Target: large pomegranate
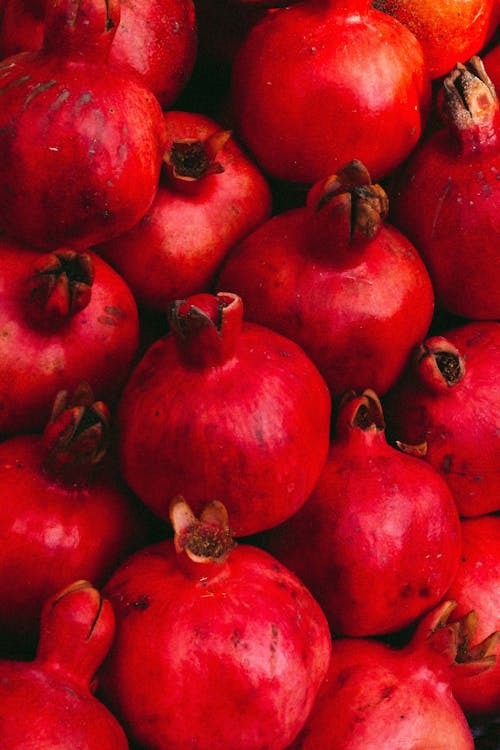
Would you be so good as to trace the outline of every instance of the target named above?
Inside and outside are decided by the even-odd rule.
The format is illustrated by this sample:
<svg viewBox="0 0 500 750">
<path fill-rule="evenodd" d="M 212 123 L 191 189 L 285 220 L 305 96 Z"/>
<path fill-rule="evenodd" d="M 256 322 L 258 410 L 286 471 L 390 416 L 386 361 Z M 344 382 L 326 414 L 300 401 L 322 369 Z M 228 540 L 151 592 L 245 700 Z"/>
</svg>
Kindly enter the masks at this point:
<svg viewBox="0 0 500 750">
<path fill-rule="evenodd" d="M 218 750 L 222 747 L 243 750 L 284 750 L 304 724 L 329 664 L 331 640 L 326 618 L 317 603 L 299 580 L 263 550 L 248 544 L 234 546 L 224 506 L 216 501 L 207 505 L 198 521 L 182 498 L 175 500 L 170 511 L 176 539 L 149 546 L 129 558 L 115 572 L 102 591 L 115 608 L 117 628 L 114 644 L 100 674 L 103 701 L 120 717 L 130 737 L 140 745 L 157 750 Z"/>
<path fill-rule="evenodd" d="M 123 475 L 136 494 L 159 516 L 167 517 L 170 501 L 178 494 L 190 495 L 195 513 L 212 498 L 222 499 L 227 506 L 233 531 L 238 536 L 256 533 L 279 523 L 294 513 L 312 490 L 326 459 L 330 426 L 330 397 L 326 384 L 316 368 L 298 345 L 268 328 L 243 321 L 243 300 L 233 293 L 195 295 L 172 304 L 170 317 L 172 331 L 152 344 L 134 370 L 123 391 L 118 408 L 119 450 Z"/>
<path fill-rule="evenodd" d="M 129 746 L 124 731 L 114 716 L 93 694 L 95 674 L 110 646 L 114 634 L 115 620 L 111 605 L 87 581 L 77 581 L 47 599 L 43 609 L 39 643 L 36 658 L 30 662 L 7 660 L 0 661 L 0 745 L 7 750 L 112 750 L 127 750 Z M 17 585 L 24 585 L 21 579 Z"/>
<path fill-rule="evenodd" d="M 93 252 L 78 253 L 68 248 L 60 248 L 50 253 L 41 253 L 0 236 L 0 437 L 26 432 L 42 431 L 48 419 L 56 393 L 61 389 L 74 390 L 83 379 L 92 387 L 97 398 L 115 403 L 130 369 L 138 346 L 139 328 L 137 305 L 125 281 L 103 260 Z"/>
<path fill-rule="evenodd" d="M 117 235 L 133 226 L 149 208 L 156 192 L 165 143 L 165 135 L 161 108 L 153 93 L 135 78 L 112 70 L 107 64 L 108 53 L 120 18 L 120 0 L 48 0 L 42 50 L 14 55 L 3 60 L 0 67 L 0 231 L 36 247 L 52 249 L 56 246 L 69 243 L 79 250 Z"/>
<path fill-rule="evenodd" d="M 372 183 L 364 165 L 355 159 L 334 175 L 313 185 L 308 193 L 306 206 L 287 210 L 274 216 L 255 230 L 234 248 L 222 266 L 217 282 L 217 289 L 231 289 L 244 299 L 246 315 L 249 320 L 270 327 L 298 343 L 318 367 L 334 394 L 338 395 L 347 389 L 373 388 L 380 395 L 394 384 L 404 368 L 412 348 L 426 335 L 432 318 L 434 297 L 429 275 L 416 249 L 400 232 L 384 221 L 388 208 L 387 196 L 381 186 Z"/>
<path fill-rule="evenodd" d="M 375 394 L 368 391 L 361 395 L 346 397 L 340 407 L 335 432 L 326 464 L 310 497 L 291 519 L 266 534 L 266 548 L 303 580 L 325 611 L 331 628 L 337 634 L 355 636 L 377 635 L 396 631 L 410 624 L 440 601 L 456 575 L 460 553 L 460 522 L 452 495 L 446 483 L 436 471 L 422 460 L 391 447 L 386 440 L 381 405 Z"/>
</svg>

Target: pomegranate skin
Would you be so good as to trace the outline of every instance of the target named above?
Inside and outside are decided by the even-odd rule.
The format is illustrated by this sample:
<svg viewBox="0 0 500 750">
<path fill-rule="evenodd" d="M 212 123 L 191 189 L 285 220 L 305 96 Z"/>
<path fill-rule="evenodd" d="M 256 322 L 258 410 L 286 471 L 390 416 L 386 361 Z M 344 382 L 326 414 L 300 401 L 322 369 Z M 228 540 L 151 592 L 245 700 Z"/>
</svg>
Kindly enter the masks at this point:
<svg viewBox="0 0 500 750">
<path fill-rule="evenodd" d="M 151 208 L 134 228 L 114 239 L 95 248 L 126 280 L 140 305 L 149 309 L 165 311 L 172 300 L 209 290 L 217 268 L 234 245 L 271 215 L 271 192 L 266 180 L 251 160 L 243 152 L 233 138 L 228 138 L 215 156 L 218 171 L 209 171 L 215 162 L 209 160 L 205 171 L 199 177 L 185 178 L 176 176 L 165 167 L 157 194 Z M 166 154 L 171 153 L 174 142 L 194 139 L 201 146 L 210 138 L 225 137 L 219 125 L 211 119 L 200 114 L 170 110 L 164 114 L 167 135 Z"/>
<path fill-rule="evenodd" d="M 500 516 L 486 515 L 477 518 L 463 519 L 461 523 L 462 531 L 462 553 L 458 571 L 445 597 L 454 599 L 458 604 L 453 616 L 459 618 L 473 610 L 477 613 L 477 629 L 470 644 L 472 649 L 492 632 L 500 630 Z M 500 712 L 500 641 L 492 652 L 496 655 L 496 662 L 489 670 L 470 677 L 463 677 L 457 672 L 452 681 L 452 690 L 457 701 L 468 716 L 480 717 L 497 716 Z"/>
<path fill-rule="evenodd" d="M 367 392 L 362 396 L 350 398 L 341 405 L 335 434 L 325 466 L 309 498 L 293 517 L 265 535 L 265 547 L 304 582 L 323 608 L 333 633 L 346 636 L 372 636 L 396 631 L 410 624 L 440 601 L 456 574 L 460 552 L 460 521 L 450 490 L 439 474 L 420 459 L 397 450 L 389 445 L 385 438 L 380 404 L 373 393 Z"/>
<path fill-rule="evenodd" d="M 194 295 L 172 306 L 175 331 L 159 339 L 150 347 L 133 371 L 121 395 L 117 413 L 121 470 L 127 483 L 148 507 L 161 517 L 166 517 L 170 500 L 178 494 L 190 495 L 193 508 L 197 513 L 210 498 L 224 498 L 236 536 L 246 536 L 278 524 L 297 510 L 311 492 L 326 458 L 330 425 L 331 401 L 326 384 L 315 366 L 296 344 L 265 327 L 241 321 L 242 300 L 232 293 Z M 210 321 L 207 311 L 213 304 L 218 319 L 222 311 L 222 322 Z"/>
<path fill-rule="evenodd" d="M 299 344 L 320 370 L 334 397 L 349 389 L 362 390 L 369 387 L 382 395 L 394 384 L 402 372 L 412 349 L 428 331 L 434 308 L 434 294 L 428 273 L 415 247 L 395 228 L 378 218 L 379 229 L 375 236 L 358 241 L 348 236 L 354 223 L 354 200 L 348 190 L 345 194 L 347 207 L 330 211 L 328 202 L 323 205 L 315 197 L 316 187 L 324 195 L 320 180 L 309 192 L 307 206 L 286 210 L 258 227 L 233 249 L 223 264 L 216 282 L 216 289 L 232 289 L 244 299 L 247 319 L 275 330 Z"/>
<path fill-rule="evenodd" d="M 479 516 L 499 510 L 498 487 L 500 472 L 499 415 L 500 371 L 500 323 L 493 321 L 474 321 L 446 331 L 442 335 L 428 338 L 415 352 L 402 378 L 384 399 L 384 410 L 391 439 L 398 439 L 409 444 L 426 443 L 425 460 L 439 472 L 449 485 L 461 517 Z"/>
<path fill-rule="evenodd" d="M 157 189 L 165 138 L 161 108 L 154 95 L 135 78 L 117 73 L 106 65 L 107 54 L 119 19 L 119 0 L 80 0 L 77 6 L 69 0 L 59 3 L 54 0 L 47 6 L 52 16 L 50 24 L 47 16 L 43 48 L 39 51 L 20 53 L 0 62 L 2 106 L 0 113 L 0 230 L 13 238 L 39 248 L 49 248 L 68 243 L 77 249 L 83 249 L 117 235 L 133 226 L 149 208 Z M 76 8 L 76 22 L 70 12 Z"/>
<path fill-rule="evenodd" d="M 280 180 L 309 185 L 335 171 L 349 160 L 356 158 L 366 165 L 373 179 L 379 179 L 393 170 L 414 148 L 419 139 L 430 101 L 430 87 L 420 45 L 412 33 L 392 17 L 371 8 L 369 0 L 297 2 L 292 6 L 269 13 L 252 27 L 239 47 L 232 66 L 231 99 L 237 132 L 267 174 Z"/>
<path fill-rule="evenodd" d="M 189 561 L 175 549 L 173 540 L 147 547 L 131 557 L 117 569 L 103 590 L 115 609 L 117 629 L 113 647 L 100 672 L 102 699 L 121 720 L 132 740 L 153 750 L 187 749 L 214 750 L 224 747 L 245 750 L 283 750 L 305 722 L 328 665 L 332 641 L 323 612 L 302 583 L 262 549 L 246 544 L 237 545 L 222 562 Z"/>
<path fill-rule="evenodd" d="M 128 750 L 127 738 L 119 723 L 104 705 L 93 696 L 90 685 L 94 673 L 109 648 L 114 632 L 114 615 L 109 602 L 103 601 L 97 591 L 88 582 L 78 581 L 46 601 L 42 618 L 42 629 L 36 658 L 31 662 L 0 660 L 0 703 L 2 707 L 0 726 L 0 745 L 11 750 L 52 750 L 56 748 L 76 750 Z"/>
<path fill-rule="evenodd" d="M 429 644 L 435 644 L 435 653 L 425 642 L 413 641 L 399 652 L 384 644 L 366 639 L 339 638 L 333 641 L 331 662 L 329 670 L 308 720 L 296 741 L 289 746 L 289 750 L 388 750 L 431 750 L 474 750 L 474 740 L 464 715 L 452 694 L 450 687 L 450 675 L 455 667 L 450 667 L 456 652 L 456 644 L 449 649 L 444 647 L 454 635 L 446 629 L 441 632 L 431 632 Z"/>
<path fill-rule="evenodd" d="M 137 305 L 126 283 L 104 260 L 90 251 L 86 255 L 92 263 L 94 271 L 88 304 L 74 314 L 69 310 L 56 322 L 45 327 L 43 322 L 45 314 L 41 309 L 30 312 L 29 298 L 31 269 L 46 256 L 35 250 L 1 237 L 0 245 L 0 434 L 3 438 L 17 434 L 42 431 L 48 419 L 55 395 L 61 389 L 73 390 L 85 379 L 92 388 L 96 397 L 112 403 L 116 401 L 125 380 L 138 346 L 139 328 Z"/>
</svg>

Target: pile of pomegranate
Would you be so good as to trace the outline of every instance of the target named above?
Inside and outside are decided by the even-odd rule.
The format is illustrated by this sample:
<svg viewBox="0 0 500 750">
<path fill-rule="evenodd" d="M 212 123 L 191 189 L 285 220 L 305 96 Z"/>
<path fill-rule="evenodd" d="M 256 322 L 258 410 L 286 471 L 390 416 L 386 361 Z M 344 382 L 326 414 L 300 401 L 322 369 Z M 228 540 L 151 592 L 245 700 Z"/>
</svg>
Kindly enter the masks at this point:
<svg viewBox="0 0 500 750">
<path fill-rule="evenodd" d="M 500 0 L 0 0 L 0 664 L 0 748 L 20 750 L 500 750 Z"/>
</svg>

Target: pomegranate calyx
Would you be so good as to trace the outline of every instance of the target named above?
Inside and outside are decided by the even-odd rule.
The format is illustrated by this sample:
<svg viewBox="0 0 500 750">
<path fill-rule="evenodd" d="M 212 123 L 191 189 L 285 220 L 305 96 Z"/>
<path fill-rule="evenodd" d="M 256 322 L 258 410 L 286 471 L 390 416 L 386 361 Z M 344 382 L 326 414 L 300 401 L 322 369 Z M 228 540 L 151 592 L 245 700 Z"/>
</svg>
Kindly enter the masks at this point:
<svg viewBox="0 0 500 750">
<path fill-rule="evenodd" d="M 431 392 L 442 393 L 455 386 L 465 377 L 465 361 L 456 347 L 444 337 L 436 336 L 428 339 L 415 349 L 414 358 L 414 364 L 420 380 Z"/>
<path fill-rule="evenodd" d="M 223 165 L 215 159 L 217 155 L 231 136 L 231 131 L 220 129 L 203 140 L 192 138 L 184 138 L 175 140 L 164 156 L 164 161 L 170 176 L 174 181 L 189 182 L 197 182 L 207 175 L 222 173 L 224 169 Z"/>
<path fill-rule="evenodd" d="M 88 384 L 82 384 L 70 398 L 68 391 L 61 391 L 57 394 L 50 419 L 44 431 L 42 438 L 44 449 L 43 469 L 58 481 L 76 483 L 87 480 L 90 467 L 99 463 L 107 452 L 109 437 L 109 427 L 110 415 L 107 407 L 102 401 L 94 401 L 92 392 Z"/>
<path fill-rule="evenodd" d="M 465 64 L 459 62 L 443 81 L 443 95 L 440 109 L 442 118 L 461 145 L 462 150 L 469 149 L 473 150 L 489 143 L 496 143 L 498 130 L 496 126 L 496 119 L 499 112 L 499 103 L 495 88 L 485 69 L 484 65 L 480 57 L 475 55 Z"/>
<path fill-rule="evenodd" d="M 371 389 L 366 389 L 359 395 L 354 391 L 347 391 L 340 400 L 337 421 L 336 431 L 337 437 L 350 435 L 353 430 L 357 432 L 379 434 L 385 433 L 385 421 L 382 406 L 378 395 Z"/>
<path fill-rule="evenodd" d="M 313 212 L 311 217 L 313 245 L 331 247 L 333 243 L 355 247 L 366 244 L 378 235 L 389 212 L 389 200 L 385 191 L 379 184 L 372 184 L 368 170 L 359 160 L 352 160 L 341 169 L 337 174 L 320 181 L 311 187 L 307 197 L 307 205 Z"/>
<path fill-rule="evenodd" d="M 49 327 L 58 327 L 85 308 L 90 302 L 94 277 L 94 270 L 91 258 L 87 253 L 61 248 L 51 253 L 43 254 L 36 262 L 30 276 L 28 302 L 33 321 Z"/>
<path fill-rule="evenodd" d="M 185 500 L 181 496 L 174 498 L 170 506 L 170 518 L 175 534 L 174 538 L 175 548 L 178 553 L 184 552 L 193 563 L 222 563 L 236 544 L 229 526 L 227 510 L 221 501 L 213 501 L 206 506 L 198 520 Z"/>
</svg>

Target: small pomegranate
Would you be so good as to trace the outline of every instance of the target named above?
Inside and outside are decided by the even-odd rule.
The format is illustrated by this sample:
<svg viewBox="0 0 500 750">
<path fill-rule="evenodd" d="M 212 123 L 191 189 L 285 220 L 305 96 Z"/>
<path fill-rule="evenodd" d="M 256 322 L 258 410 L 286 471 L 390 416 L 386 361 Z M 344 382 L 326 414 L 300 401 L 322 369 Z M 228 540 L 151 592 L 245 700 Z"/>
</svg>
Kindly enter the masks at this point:
<svg viewBox="0 0 500 750">
<path fill-rule="evenodd" d="M 167 133 L 167 147 L 163 174 L 159 189 L 151 208 L 136 226 L 119 237 L 95 248 L 127 281 L 141 307 L 164 311 L 173 300 L 209 290 L 217 268 L 234 245 L 271 215 L 271 193 L 268 184 L 258 169 L 242 151 L 229 132 L 222 129 L 216 122 L 201 114 L 171 110 L 164 115 Z"/>
<path fill-rule="evenodd" d="M 444 80 L 441 89 L 441 111 L 446 124 L 421 141 L 395 182 L 391 198 L 391 220 L 415 244 L 428 268 L 439 305 L 449 312 L 474 320 L 490 320 L 500 318 L 500 264 L 498 260 L 498 248 L 500 244 L 500 179 L 500 104 L 494 87 L 480 58 L 475 56 L 466 65 L 459 63 Z"/>
<path fill-rule="evenodd" d="M 373 392 L 365 391 L 362 395 L 346 397 L 340 407 L 335 432 L 326 464 L 310 497 L 292 518 L 269 532 L 264 543 L 267 549 L 304 581 L 323 609 L 335 634 L 354 636 L 377 635 L 396 631 L 410 624 L 440 601 L 456 575 L 460 553 L 460 522 L 454 501 L 447 484 L 435 470 L 419 458 L 408 455 L 387 444 L 381 404 Z"/>
<path fill-rule="evenodd" d="M 107 63 L 110 46 L 120 19 L 120 0 L 48 0 L 43 45 L 38 51 L 20 53 L 6 58 L 0 64 L 0 231 L 20 241 L 40 248 L 49 249 L 68 243 L 81 250 L 117 235 L 133 226 L 149 208 L 156 192 L 164 149 L 165 135 L 161 108 L 154 95 L 137 78 L 116 72 Z"/>
<path fill-rule="evenodd" d="M 253 25 L 239 47 L 233 63 L 230 94 L 237 132 L 267 174 L 280 180 L 309 185 L 335 172 L 351 159 L 360 159 L 375 180 L 387 175 L 408 156 L 419 140 L 430 103 L 431 90 L 420 44 L 412 33 L 395 19 L 371 7 L 371 0 L 305 0 L 268 13 Z"/>
<path fill-rule="evenodd" d="M 500 476 L 500 427 L 499 423 L 500 403 L 500 323 L 495 321 L 473 321 L 428 338 L 417 347 L 404 375 L 397 384 L 385 397 L 384 406 L 390 439 L 399 439 L 408 444 L 426 443 L 424 458 L 445 478 L 451 489 L 460 514 L 464 517 L 476 516 L 500 510 L 498 487 Z"/>
<path fill-rule="evenodd" d="M 249 544 L 234 545 L 224 505 L 216 501 L 207 505 L 198 521 L 185 501 L 178 497 L 171 505 L 170 514 L 176 538 L 145 548 L 122 563 L 102 590 L 113 606 L 118 620 L 115 641 L 100 673 L 103 700 L 120 717 L 132 740 L 156 750 L 237 748 L 241 750 L 283 750 L 304 724 L 327 669 L 332 642 L 324 614 L 304 585 L 266 552 Z"/>
<path fill-rule="evenodd" d="M 36 658 L 30 662 L 7 660 L 0 661 L 0 745 L 11 750 L 53 750 L 57 748 L 76 750 L 127 750 L 129 746 L 123 729 L 111 713 L 93 694 L 95 687 L 94 676 L 109 648 L 114 634 L 115 620 L 111 605 L 87 581 L 76 581 L 47 600 L 43 607 L 40 637 Z M 23 581 L 18 579 L 18 585 L 22 587 Z"/>
<path fill-rule="evenodd" d="M 356 160 L 347 164 L 338 173 L 313 185 L 308 192 L 306 206 L 286 210 L 261 225 L 233 249 L 223 265 L 217 280 L 217 289 L 231 289 L 243 298 L 247 319 L 270 327 L 298 343 L 318 367 L 335 396 L 347 390 L 371 388 L 381 395 L 393 385 L 403 370 L 412 349 L 427 333 L 433 315 L 434 297 L 429 275 L 416 249 L 402 234 L 384 221 L 388 208 L 387 195 L 380 185 L 373 184 L 365 166 Z"/>
<path fill-rule="evenodd" d="M 2 649 L 26 648 L 35 640 L 39 625 L 39 613 L 46 598 L 77 578 L 84 577 L 102 584 L 122 559 L 146 541 L 146 515 L 125 486 L 108 451 L 109 433 L 109 412 L 104 403 L 94 400 L 90 389 L 84 384 L 73 394 L 59 393 L 55 401 L 52 416 L 42 435 L 22 435 L 0 442 L 0 492 L 2 499 L 0 510 L 0 584 Z"/>
<path fill-rule="evenodd" d="M 60 248 L 50 253 L 41 253 L 0 236 L 0 436 L 42 431 L 48 419 L 55 395 L 60 389 L 74 390 L 82 380 L 88 382 L 97 397 L 108 402 L 115 402 L 131 367 L 138 346 L 139 328 L 137 305 L 125 281 L 104 261 L 93 252 L 78 253 L 70 248 Z"/>
<path fill-rule="evenodd" d="M 452 618 L 461 618 L 473 609 L 476 614 L 477 627 L 469 644 L 470 648 L 480 654 L 483 648 L 482 642 L 493 630 L 500 630 L 500 515 L 484 515 L 479 518 L 462 519 L 462 550 L 459 568 L 446 596 L 457 601 L 457 605 Z M 473 677 L 462 677 L 459 670 L 455 673 L 452 682 L 452 689 L 455 697 L 467 715 L 477 717 L 496 716 L 500 715 L 500 642 L 490 651 L 496 655 L 496 661 L 492 668 Z"/>
<path fill-rule="evenodd" d="M 490 667 L 494 657 L 487 655 L 500 634 L 493 634 L 483 645 L 485 656 L 467 648 L 473 623 L 469 617 L 452 624 L 447 621 L 456 603 L 446 600 L 421 621 L 410 643 L 399 651 L 374 640 L 344 638 L 334 640 L 330 668 L 305 727 L 288 750 L 400 750 L 404 748 L 415 750 L 474 750 L 474 740 L 464 715 L 452 694 L 450 684 L 453 673 L 475 674 Z"/>
<path fill-rule="evenodd" d="M 193 510 L 198 513 L 211 497 L 223 498 L 232 519 L 231 528 L 238 537 L 253 534 L 280 523 L 294 513 L 311 492 L 326 459 L 329 438 L 331 403 L 327 386 L 314 365 L 296 344 L 271 330 L 243 320 L 243 302 L 233 293 L 195 295 L 172 304 L 170 314 L 171 332 L 155 342 L 136 366 L 124 389 L 118 407 L 119 450 L 123 475 L 136 494 L 159 516 L 166 518 L 172 497 L 191 494 Z"/>
</svg>

